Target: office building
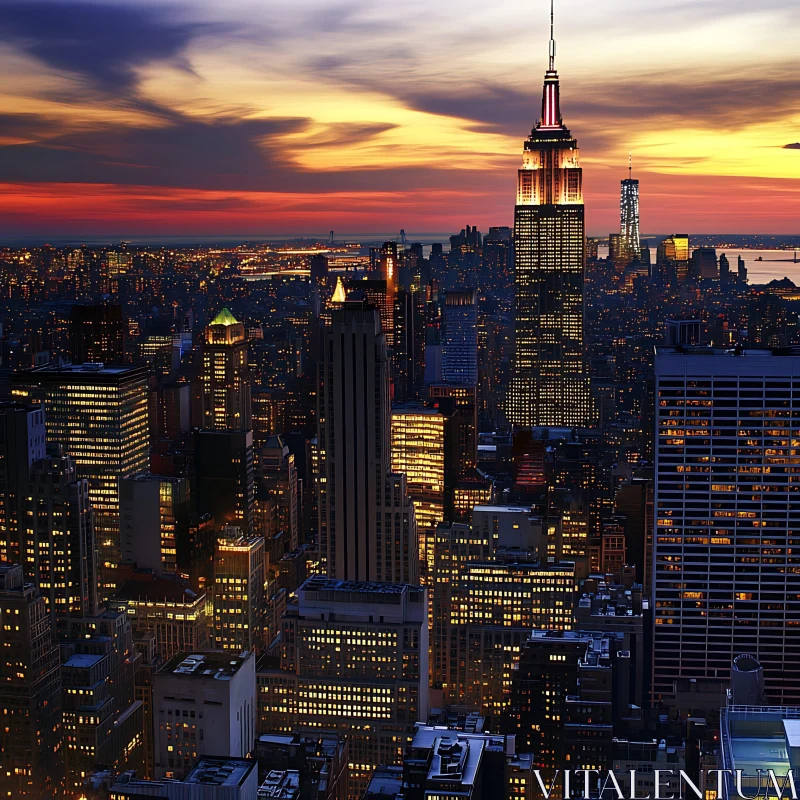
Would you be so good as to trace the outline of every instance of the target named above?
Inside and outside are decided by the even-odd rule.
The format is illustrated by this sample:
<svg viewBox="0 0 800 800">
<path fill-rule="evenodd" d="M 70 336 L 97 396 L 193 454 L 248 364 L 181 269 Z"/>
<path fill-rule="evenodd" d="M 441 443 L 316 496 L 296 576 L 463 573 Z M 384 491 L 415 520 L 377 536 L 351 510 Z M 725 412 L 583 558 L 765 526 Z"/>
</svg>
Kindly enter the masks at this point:
<svg viewBox="0 0 800 800">
<path fill-rule="evenodd" d="M 255 496 L 253 450 L 253 431 L 210 431 L 200 430 L 194 434 L 195 481 L 191 491 L 198 516 L 211 515 L 218 526 L 229 524 L 236 525 L 246 532 L 253 531 Z"/>
<path fill-rule="evenodd" d="M 276 435 L 269 438 L 259 453 L 259 471 L 261 484 L 275 503 L 278 529 L 285 534 L 289 550 L 294 551 L 298 548 L 300 523 L 299 515 L 298 478 L 294 454 L 290 452 L 288 445 L 282 436 Z"/>
<path fill-rule="evenodd" d="M 800 642 L 794 632 L 800 624 L 800 556 L 797 533 L 800 522 L 800 507 L 795 499 L 800 461 L 792 434 L 793 420 L 800 412 L 800 356 L 764 350 L 724 351 L 701 348 L 658 348 L 656 356 L 656 442 L 653 600 L 655 631 L 654 697 L 673 698 L 676 680 L 725 682 L 729 679 L 731 661 L 740 653 L 752 654 L 763 666 L 767 695 L 776 703 L 800 703 Z"/>
<path fill-rule="evenodd" d="M 30 493 L 26 500 L 25 530 L 22 544 L 23 560 L 29 575 L 40 589 L 48 610 L 56 620 L 65 616 L 91 616 L 97 612 L 97 564 L 95 534 L 87 480 L 78 478 L 74 460 L 53 447 L 49 456 L 34 463 L 31 469 Z"/>
<path fill-rule="evenodd" d="M 147 470 L 149 459 L 146 370 L 140 367 L 112 366 L 107 368 L 101 364 L 87 364 L 80 366 L 48 366 L 13 375 L 12 388 L 15 395 L 43 406 L 48 441 L 60 444 L 76 464 L 78 477 L 88 479 L 90 501 L 93 509 L 95 534 L 99 558 L 99 597 L 104 599 L 111 595 L 116 585 L 114 574 L 120 559 L 119 485 L 121 479 Z"/>
<path fill-rule="evenodd" d="M 248 368 L 247 343 L 244 326 L 225 307 L 212 321 L 206 329 L 202 368 L 203 428 L 209 430 L 247 430 L 251 428 L 251 412 L 250 379 Z"/>
<path fill-rule="evenodd" d="M 407 491 L 414 505 L 419 541 L 420 577 L 425 583 L 432 567 L 433 543 L 436 527 L 444 518 L 445 432 L 446 418 L 434 407 L 420 403 L 393 405 L 391 421 L 391 470 L 405 475 Z"/>
<path fill-rule="evenodd" d="M 515 345 L 514 368 L 506 416 L 515 426 L 586 426 L 591 419 L 589 382 L 584 367 L 584 212 L 581 169 L 579 164 L 577 143 L 561 119 L 558 74 L 555 68 L 555 44 L 551 31 L 549 67 L 545 75 L 541 118 L 524 144 L 522 167 L 519 171 L 514 231 L 516 296 L 515 303 Z"/>
<path fill-rule="evenodd" d="M 0 792 L 5 797 L 55 800 L 62 797 L 63 764 L 61 718 L 61 680 L 58 649 L 51 626 L 51 619 L 44 600 L 34 584 L 25 582 L 22 566 L 0 562 L 0 643 L 2 647 L 0 658 L 0 700 L 3 710 L 4 724 L 0 728 Z"/>
<path fill-rule="evenodd" d="M 125 352 L 127 329 L 127 320 L 121 305 L 103 303 L 95 305 L 83 305 L 77 304 L 72 307 L 69 320 L 69 336 L 70 352 L 72 363 L 78 365 L 86 363 L 102 363 L 108 365 L 120 365 L 126 362 Z"/>
<path fill-rule="evenodd" d="M 477 336 L 478 310 L 477 291 L 473 289 L 447 291 L 444 297 L 442 351 L 442 381 L 449 383 L 469 385 L 478 384 L 478 340 Z"/>
<path fill-rule="evenodd" d="M 418 578 L 418 546 L 414 509 L 406 493 L 404 476 L 391 473 L 389 367 L 385 337 L 381 330 L 378 311 L 365 301 L 349 300 L 332 312 L 332 324 L 324 329 L 323 358 L 319 371 L 318 402 L 319 481 L 318 492 L 320 557 L 329 576 L 349 580 L 416 582 Z"/>
<path fill-rule="evenodd" d="M 186 479 L 142 473 L 120 480 L 121 561 L 165 575 L 175 575 L 177 571 L 177 545 L 181 535 L 181 526 L 188 526 L 189 506 L 188 483 Z"/>
<path fill-rule="evenodd" d="M 610 761 L 614 719 L 627 713 L 630 690 L 628 653 L 622 649 L 622 634 L 597 632 L 533 630 L 520 655 L 518 667 L 513 673 L 505 733 L 515 735 L 518 752 L 532 753 L 535 764 L 549 778 L 567 762 L 572 769 L 589 768 L 607 769 Z"/>
<path fill-rule="evenodd" d="M 715 249 L 711 247 L 698 247 L 692 253 L 690 267 L 690 276 L 696 280 L 715 279 L 720 278 L 717 258 Z"/>
<path fill-rule="evenodd" d="M 174 579 L 159 578 L 149 573 L 132 572 L 120 585 L 110 603 L 111 609 L 124 610 L 130 619 L 134 638 L 141 639 L 147 636 L 153 636 L 155 653 L 161 661 L 167 661 L 180 652 L 201 652 L 210 648 L 209 634 L 210 622 L 207 612 L 207 598 L 205 593 L 193 591 L 186 584 Z"/>
<path fill-rule="evenodd" d="M 217 542 L 214 560 L 213 623 L 213 640 L 215 649 L 241 652 L 245 650 L 260 650 L 265 646 L 264 613 L 264 539 L 258 536 L 246 537 L 236 528 L 224 529 Z"/>
<path fill-rule="evenodd" d="M 632 166 L 629 164 L 629 177 L 621 181 L 620 209 L 621 233 L 621 248 L 627 263 L 640 260 L 641 252 L 639 194 L 639 180 L 632 178 Z"/>
<path fill-rule="evenodd" d="M 39 405 L 10 402 L 0 403 L 0 559 L 7 562 L 24 563 L 23 555 L 25 502 L 30 493 L 30 473 L 32 464 L 46 455 L 46 438 L 44 414 Z"/>
<path fill-rule="evenodd" d="M 141 655 L 134 650 L 131 625 L 124 612 L 109 610 L 97 615 L 63 620 L 60 626 L 64 759 L 66 774 L 65 788 L 67 796 L 79 796 L 86 779 L 99 763 L 118 771 L 130 769 L 141 770 L 144 765 L 143 703 L 135 698 L 135 676 L 141 662 Z"/>
<path fill-rule="evenodd" d="M 186 779 L 193 764 L 206 753 L 226 753 L 230 758 L 243 759 L 252 750 L 255 739 L 256 702 L 255 657 L 251 652 L 234 653 L 208 652 L 195 654 L 181 653 L 170 660 L 153 676 L 155 778 Z"/>
<path fill-rule="evenodd" d="M 427 718 L 428 690 L 428 634 L 425 589 L 403 584 L 343 582 L 314 575 L 298 591 L 298 604 L 288 607 L 282 625 L 280 669 L 259 669 L 261 724 L 265 730 L 289 732 L 308 728 L 339 733 L 348 737 L 350 772 L 349 798 L 360 798 L 374 769 L 382 764 L 400 764 L 405 745 L 413 735 L 414 723 Z"/>
</svg>

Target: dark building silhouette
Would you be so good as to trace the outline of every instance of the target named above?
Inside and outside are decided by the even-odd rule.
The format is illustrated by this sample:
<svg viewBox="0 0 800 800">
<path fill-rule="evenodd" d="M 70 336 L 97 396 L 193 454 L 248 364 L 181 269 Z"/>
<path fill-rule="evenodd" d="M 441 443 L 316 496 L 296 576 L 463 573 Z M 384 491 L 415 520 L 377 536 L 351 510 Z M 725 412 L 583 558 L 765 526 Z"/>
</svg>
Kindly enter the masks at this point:
<svg viewBox="0 0 800 800">
<path fill-rule="evenodd" d="M 126 328 L 127 322 L 122 306 L 111 304 L 100 304 L 96 305 L 76 305 L 72 307 L 69 322 L 69 330 L 70 352 L 72 363 L 79 364 L 90 362 L 98 362 L 111 365 L 125 363 Z"/>
</svg>

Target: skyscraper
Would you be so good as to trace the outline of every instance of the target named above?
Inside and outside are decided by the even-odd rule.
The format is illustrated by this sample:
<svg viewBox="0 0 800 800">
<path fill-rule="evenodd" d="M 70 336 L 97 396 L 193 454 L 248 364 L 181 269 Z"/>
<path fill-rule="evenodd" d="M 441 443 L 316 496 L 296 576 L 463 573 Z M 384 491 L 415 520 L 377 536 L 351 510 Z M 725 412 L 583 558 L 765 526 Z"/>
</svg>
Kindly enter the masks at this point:
<svg viewBox="0 0 800 800">
<path fill-rule="evenodd" d="M 478 379 L 477 348 L 477 332 L 478 314 L 477 291 L 472 289 L 446 291 L 443 313 L 442 368 L 442 378 L 444 382 L 471 385 L 476 384 Z"/>
<path fill-rule="evenodd" d="M 640 225 L 639 198 L 639 180 L 632 178 L 632 165 L 629 163 L 629 177 L 621 181 L 621 191 L 620 212 L 622 249 L 627 263 L 639 259 L 641 254 Z"/>
<path fill-rule="evenodd" d="M 21 566 L 3 563 L 0 567 L 0 617 L 4 622 L 0 637 L 2 652 L 0 659 L 0 702 L 3 708 L 4 725 L 0 727 L 0 791 L 4 797 L 41 799 L 62 797 L 63 755 L 61 736 L 61 683 L 58 646 L 55 642 L 45 601 L 34 584 L 25 582 Z"/>
<path fill-rule="evenodd" d="M 392 581 L 415 583 L 418 578 L 418 548 L 414 510 L 405 490 L 405 476 L 390 473 L 390 434 L 389 361 L 378 310 L 365 301 L 349 300 L 332 312 L 332 324 L 325 328 L 317 397 L 318 405 L 320 553 L 329 576 L 344 580 Z"/>
<path fill-rule="evenodd" d="M 206 328 L 203 352 L 202 383 L 203 397 L 203 428 L 210 430 L 251 429 L 251 404 L 250 377 L 248 372 L 247 343 L 244 326 L 225 307 Z"/>
<path fill-rule="evenodd" d="M 65 451 L 75 461 L 78 477 L 88 479 L 99 559 L 100 599 L 108 597 L 115 588 L 114 571 L 120 561 L 119 479 L 147 470 L 149 459 L 146 370 L 140 367 L 118 366 L 104 367 L 101 363 L 61 367 L 45 367 L 14 375 L 11 388 L 15 395 L 44 405 L 47 440 L 63 445 Z"/>
<path fill-rule="evenodd" d="M 774 354 L 768 350 L 730 351 L 686 347 L 658 349 L 655 364 L 656 396 L 656 440 L 654 558 L 654 696 L 671 697 L 676 681 L 707 681 L 715 687 L 729 679 L 732 659 L 743 652 L 756 657 L 763 667 L 767 694 L 779 705 L 800 703 L 800 571 L 800 505 L 794 498 L 800 484 L 796 426 L 800 410 L 800 357 Z"/>
<path fill-rule="evenodd" d="M 549 67 L 545 75 L 541 117 L 524 144 L 522 168 L 518 171 L 518 186 L 515 213 L 515 362 L 507 413 L 509 421 L 516 426 L 584 426 L 590 421 L 590 398 L 588 377 L 585 372 L 583 347 L 584 291 L 584 208 L 577 142 L 563 123 L 560 110 L 559 79 L 556 70 L 551 8 L 551 31 Z"/>
</svg>

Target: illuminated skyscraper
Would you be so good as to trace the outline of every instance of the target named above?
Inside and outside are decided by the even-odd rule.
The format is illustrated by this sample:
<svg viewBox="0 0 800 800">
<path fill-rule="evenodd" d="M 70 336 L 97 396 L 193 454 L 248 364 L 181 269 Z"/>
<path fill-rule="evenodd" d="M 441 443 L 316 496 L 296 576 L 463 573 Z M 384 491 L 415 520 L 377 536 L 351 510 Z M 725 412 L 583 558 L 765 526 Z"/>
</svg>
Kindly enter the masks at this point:
<svg viewBox="0 0 800 800">
<path fill-rule="evenodd" d="M 1 635 L 2 651 L 0 658 L 0 702 L 3 708 L 4 725 L 0 727 L 0 791 L 3 797 L 48 800 L 64 796 L 62 791 L 63 755 L 61 724 L 59 650 L 53 636 L 52 621 L 43 598 L 33 583 L 25 582 L 21 566 L 2 562 L 0 566 L 0 617 L 4 621 Z"/>
<path fill-rule="evenodd" d="M 122 478 L 148 470 L 149 447 L 146 372 L 144 368 L 123 366 L 105 367 L 101 364 L 87 364 L 82 366 L 46 367 L 15 375 L 12 382 L 14 395 L 44 405 L 47 440 L 60 444 L 76 464 L 78 477 L 88 479 L 99 559 L 100 600 L 107 598 L 115 589 L 114 571 L 120 561 L 119 483 Z"/>
<path fill-rule="evenodd" d="M 251 404 L 250 377 L 248 372 L 247 343 L 244 325 L 235 319 L 228 309 L 223 309 L 207 327 L 205 333 L 206 340 L 203 350 L 202 386 L 203 390 L 203 427 L 208 430 L 247 430 L 251 428 Z"/>
<path fill-rule="evenodd" d="M 584 426 L 590 421 L 590 398 L 588 377 L 585 372 L 583 347 L 584 289 L 584 208 L 577 142 L 563 123 L 560 110 L 558 73 L 555 68 L 555 43 L 553 38 L 551 9 L 550 62 L 545 75 L 541 117 L 524 144 L 522 168 L 518 171 L 518 187 L 515 214 L 515 274 L 516 296 L 515 321 L 515 362 L 507 413 L 510 423 L 519 426 Z"/>
<path fill-rule="evenodd" d="M 639 258 L 641 254 L 639 202 L 639 180 L 632 178 L 632 168 L 629 164 L 629 177 L 621 181 L 621 196 L 620 209 L 622 250 L 625 258 L 628 263 Z"/>
<path fill-rule="evenodd" d="M 800 483 L 797 424 L 800 413 L 800 357 L 769 350 L 730 351 L 707 348 L 658 348 L 655 361 L 656 409 L 655 515 L 653 562 L 654 653 L 654 696 L 672 696 L 677 682 L 695 681 L 716 687 L 728 681 L 734 656 L 744 653 L 754 656 L 762 665 L 767 694 L 777 704 L 796 705 L 800 700 L 800 505 L 795 498 Z"/>
<path fill-rule="evenodd" d="M 425 580 L 433 564 L 433 543 L 436 527 L 444 519 L 445 433 L 446 418 L 436 408 L 428 407 L 421 403 L 409 403 L 395 406 L 392 410 L 391 431 L 391 467 L 393 472 L 405 474 L 408 493 L 414 505 L 417 527 L 419 533 L 421 577 Z"/>
<path fill-rule="evenodd" d="M 442 370 L 443 381 L 450 383 L 472 385 L 477 384 L 478 376 L 477 350 L 478 346 L 477 332 L 478 312 L 477 291 L 473 289 L 446 291 L 443 313 Z"/>
</svg>

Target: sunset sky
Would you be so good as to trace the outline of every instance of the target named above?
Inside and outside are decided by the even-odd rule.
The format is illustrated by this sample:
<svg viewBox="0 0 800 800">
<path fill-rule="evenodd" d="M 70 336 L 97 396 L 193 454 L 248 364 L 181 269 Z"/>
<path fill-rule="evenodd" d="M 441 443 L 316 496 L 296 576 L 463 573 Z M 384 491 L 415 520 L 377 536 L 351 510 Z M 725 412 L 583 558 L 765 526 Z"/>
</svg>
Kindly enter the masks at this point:
<svg viewBox="0 0 800 800">
<path fill-rule="evenodd" d="M 547 52 L 549 0 L 328 0 L 0 0 L 0 237 L 57 236 L 260 235 L 392 232 L 450 232 L 466 225 L 508 225 L 512 222 L 515 180 L 522 144 L 538 113 Z M 800 3 L 791 0 L 556 0 L 557 66 L 561 76 L 563 115 L 582 149 L 589 234 L 618 230 L 619 179 L 625 176 L 629 149 L 641 187 L 643 232 L 800 233 Z"/>
</svg>

